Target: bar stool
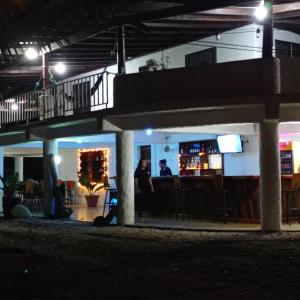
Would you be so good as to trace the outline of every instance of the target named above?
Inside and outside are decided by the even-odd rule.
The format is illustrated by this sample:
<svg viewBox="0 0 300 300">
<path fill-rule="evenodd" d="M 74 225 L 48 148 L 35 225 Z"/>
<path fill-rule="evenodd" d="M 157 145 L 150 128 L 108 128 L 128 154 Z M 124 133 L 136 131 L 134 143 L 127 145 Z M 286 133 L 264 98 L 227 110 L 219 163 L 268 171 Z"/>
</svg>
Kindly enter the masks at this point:
<svg viewBox="0 0 300 300">
<path fill-rule="evenodd" d="M 186 215 L 191 218 L 193 207 L 193 193 L 194 189 L 192 188 L 183 188 L 180 181 L 179 177 L 174 176 L 173 178 L 173 182 L 175 190 L 175 195 L 176 199 L 175 208 L 176 219 L 177 221 L 179 215 L 181 215 L 182 220 L 184 220 Z"/>
<path fill-rule="evenodd" d="M 291 189 L 289 190 L 283 190 L 282 193 L 284 200 L 285 198 L 286 204 L 286 220 L 289 225 L 291 225 L 294 213 L 296 213 L 296 214 L 299 219 L 299 208 L 297 198 L 297 190 L 295 189 Z"/>
<path fill-rule="evenodd" d="M 231 216 L 234 218 L 236 223 L 237 223 L 237 209 L 235 201 L 231 198 L 232 199 L 229 199 L 229 195 L 230 195 L 228 191 L 224 189 L 223 179 L 223 175 L 215 175 L 214 178 L 215 195 L 216 205 L 215 222 L 220 216 L 223 220 L 224 224 L 226 223 L 228 218 Z"/>
<path fill-rule="evenodd" d="M 103 211 L 103 217 L 105 214 L 106 207 L 110 205 L 112 199 L 117 199 L 117 185 L 115 188 L 111 187 L 108 181 L 108 176 L 104 177 L 105 196 L 104 198 Z M 112 178 L 115 182 L 115 186 L 116 184 L 116 177 L 110 177 L 111 180 Z"/>
<path fill-rule="evenodd" d="M 296 215 L 299 222 L 300 212 L 299 194 L 300 190 L 300 174 L 298 173 L 294 173 L 292 177 L 292 181 L 291 188 L 286 189 L 282 191 L 282 197 L 283 201 L 285 201 L 286 222 L 290 225 L 291 225 L 293 217 L 296 213 Z"/>
</svg>

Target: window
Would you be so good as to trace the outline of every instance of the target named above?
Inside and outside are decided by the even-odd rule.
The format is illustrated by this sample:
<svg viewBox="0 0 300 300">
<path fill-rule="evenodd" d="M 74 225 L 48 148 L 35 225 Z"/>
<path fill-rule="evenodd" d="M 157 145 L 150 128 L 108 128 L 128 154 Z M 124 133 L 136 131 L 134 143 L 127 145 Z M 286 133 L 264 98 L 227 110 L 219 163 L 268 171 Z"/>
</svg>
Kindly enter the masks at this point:
<svg viewBox="0 0 300 300">
<path fill-rule="evenodd" d="M 187 67 L 191 67 L 198 66 L 206 64 L 214 64 L 217 62 L 216 53 L 216 48 L 214 47 L 212 48 L 211 48 L 193 53 L 189 54 L 185 56 L 185 66 Z"/>
<path fill-rule="evenodd" d="M 276 57 L 285 56 L 292 57 L 296 57 L 300 56 L 300 44 L 293 43 L 284 41 L 277 40 L 276 39 L 275 44 Z"/>
</svg>

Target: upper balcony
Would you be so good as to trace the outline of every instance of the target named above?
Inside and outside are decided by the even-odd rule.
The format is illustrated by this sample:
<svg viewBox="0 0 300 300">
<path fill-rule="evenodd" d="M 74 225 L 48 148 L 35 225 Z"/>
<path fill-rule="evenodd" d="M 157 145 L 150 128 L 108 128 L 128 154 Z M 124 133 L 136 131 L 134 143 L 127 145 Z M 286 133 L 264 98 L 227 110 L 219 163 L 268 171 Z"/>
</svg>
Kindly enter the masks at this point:
<svg viewBox="0 0 300 300">
<path fill-rule="evenodd" d="M 17 125 L 23 125 L 45 121 L 57 121 L 68 116 L 72 116 L 80 118 L 90 112 L 101 110 L 113 107 L 113 81 L 115 74 L 107 72 L 97 74 L 78 78 L 78 79 L 63 82 L 59 84 L 51 86 L 45 89 L 30 92 L 7 99 L 0 104 L 0 124 L 1 128 L 11 129 Z"/>
<path fill-rule="evenodd" d="M 65 122 L 70 119 L 82 119 L 96 115 L 98 110 L 102 110 L 104 116 L 113 115 L 117 116 L 145 112 L 151 113 L 165 111 L 181 111 L 191 109 L 217 109 L 235 106 L 260 105 L 267 103 L 300 103 L 300 59 L 293 59 L 260 59 L 225 63 L 192 68 L 182 68 L 159 71 L 130 74 L 120 76 L 107 72 L 79 78 L 75 80 L 64 82 L 40 91 L 35 91 L 5 100 L 0 107 L 0 122 L 2 131 L 9 131 L 17 125 L 25 125 L 39 122 L 44 123 L 54 123 Z"/>
</svg>

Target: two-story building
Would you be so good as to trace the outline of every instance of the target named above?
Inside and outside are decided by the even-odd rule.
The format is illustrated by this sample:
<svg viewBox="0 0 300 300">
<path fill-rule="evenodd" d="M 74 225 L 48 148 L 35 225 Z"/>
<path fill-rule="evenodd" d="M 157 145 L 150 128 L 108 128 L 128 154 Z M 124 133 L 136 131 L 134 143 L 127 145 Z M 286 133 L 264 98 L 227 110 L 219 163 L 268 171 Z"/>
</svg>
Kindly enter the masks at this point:
<svg viewBox="0 0 300 300">
<path fill-rule="evenodd" d="M 164 48 L 138 57 L 129 57 L 124 55 L 126 48 L 122 26 L 118 26 L 118 64 L 106 66 L 90 72 L 56 81 L 52 86 L 4 99 L 1 109 L 2 166 L 4 154 L 16 157 L 16 170 L 22 171 L 22 156 L 43 155 L 45 194 L 45 215 L 51 210 L 51 195 L 49 169 L 49 155 L 61 152 L 63 158 L 58 170 L 59 178 L 77 180 L 79 149 L 109 148 L 108 171 L 109 176 L 117 176 L 121 224 L 134 224 L 134 169 L 140 156 L 150 153 L 152 176 L 159 176 L 158 160 L 166 158 L 174 173 L 183 177 L 202 177 L 196 184 L 200 185 L 210 179 L 215 184 L 214 175 L 223 175 L 221 187 L 224 195 L 224 184 L 231 188 L 230 197 L 245 202 L 238 207 L 238 213 L 247 210 L 245 219 L 261 220 L 263 230 L 280 230 L 282 219 L 282 204 L 281 173 L 291 175 L 283 180 L 291 182 L 293 173 L 299 173 L 298 135 L 299 130 L 298 103 L 298 51 L 300 36 L 291 30 L 284 30 L 280 20 L 278 28 L 272 26 L 272 10 L 265 21 L 259 24 L 253 23 L 255 7 L 225 7 L 220 18 L 220 9 L 198 13 L 201 22 L 210 16 L 216 21 L 232 14 L 243 19 L 249 25 L 237 26 L 230 30 L 208 34 L 205 38 L 193 40 L 183 43 L 177 42 L 177 46 Z M 225 134 L 242 135 L 243 151 L 224 151 L 221 156 L 222 167 L 215 167 L 213 174 L 203 171 L 217 163 L 212 160 L 213 155 L 220 154 L 220 144 L 216 151 L 212 144 L 205 143 Z M 171 26 L 172 14 L 176 15 L 176 20 L 198 19 L 193 15 L 178 16 L 178 8 L 160 21 L 143 19 L 144 26 Z M 274 20 L 289 10 L 298 11 L 291 6 L 277 4 L 273 6 Z M 211 161 L 203 162 L 196 157 L 205 152 L 211 156 Z M 285 151 L 295 151 L 283 153 L 292 156 L 280 158 L 280 147 Z M 185 150 L 187 154 L 195 157 L 182 160 Z M 152 136 L 142 133 L 148 129 L 153 131 Z M 194 207 L 201 214 L 201 203 Z M 183 144 L 193 142 L 190 150 Z M 241 184 L 237 184 L 235 176 L 240 176 Z M 196 25 L 189 23 L 189 30 Z M 181 21 L 180 28 L 184 27 Z"/>
</svg>

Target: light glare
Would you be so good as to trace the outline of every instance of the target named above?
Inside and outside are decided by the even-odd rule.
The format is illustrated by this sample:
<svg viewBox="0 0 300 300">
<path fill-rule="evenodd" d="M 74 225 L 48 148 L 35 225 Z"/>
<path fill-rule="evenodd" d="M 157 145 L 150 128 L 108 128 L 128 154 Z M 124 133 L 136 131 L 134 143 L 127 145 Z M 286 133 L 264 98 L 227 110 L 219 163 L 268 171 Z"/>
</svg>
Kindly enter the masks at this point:
<svg viewBox="0 0 300 300">
<path fill-rule="evenodd" d="M 11 105 L 11 109 L 14 111 L 18 110 L 18 105 L 14 103 L 14 104 Z"/>
<path fill-rule="evenodd" d="M 56 165 L 59 165 L 60 164 L 62 159 L 61 160 L 61 156 L 57 155 L 54 156 L 54 161 Z"/>
<path fill-rule="evenodd" d="M 30 47 L 26 50 L 25 55 L 26 57 L 31 60 L 36 59 L 38 57 L 38 53 L 36 49 L 31 47 Z"/>
<path fill-rule="evenodd" d="M 61 74 L 65 73 L 66 69 L 66 68 L 65 64 L 61 63 L 57 63 L 54 67 L 55 72 L 59 74 Z"/>
<path fill-rule="evenodd" d="M 262 21 L 267 17 L 268 13 L 268 9 L 265 7 L 264 2 L 265 1 L 261 1 L 260 4 L 255 11 L 254 15 L 258 21 Z"/>
</svg>

